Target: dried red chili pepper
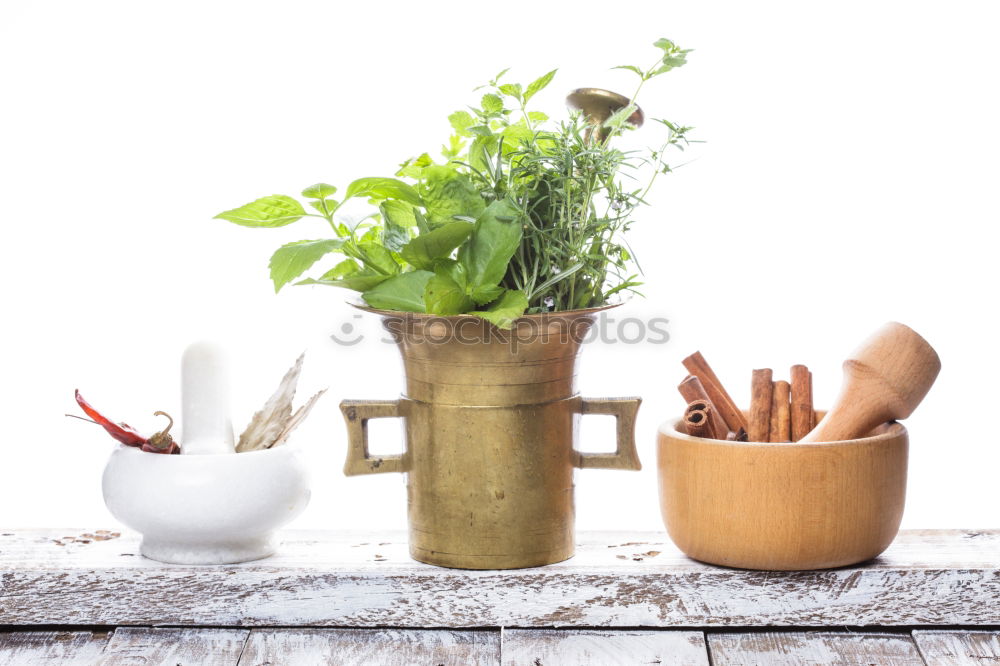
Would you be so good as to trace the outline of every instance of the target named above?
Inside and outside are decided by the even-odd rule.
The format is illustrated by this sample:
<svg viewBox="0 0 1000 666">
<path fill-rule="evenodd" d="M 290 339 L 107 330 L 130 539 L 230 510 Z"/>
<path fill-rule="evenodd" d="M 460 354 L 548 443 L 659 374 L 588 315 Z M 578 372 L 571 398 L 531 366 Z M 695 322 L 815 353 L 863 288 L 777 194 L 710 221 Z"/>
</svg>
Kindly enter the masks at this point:
<svg viewBox="0 0 1000 666">
<path fill-rule="evenodd" d="M 119 424 L 115 424 L 100 413 L 85 400 L 77 389 L 75 392 L 76 401 L 86 414 L 98 424 L 102 426 L 114 439 L 128 446 L 141 447 L 145 445 L 149 440 L 141 435 L 130 426 L 124 423 Z"/>
<path fill-rule="evenodd" d="M 152 435 L 145 444 L 141 447 L 143 451 L 165 454 L 179 454 L 180 450 L 178 445 L 173 439 L 169 432 L 173 425 L 173 420 L 167 412 L 157 411 L 153 415 L 159 415 L 166 416 L 169 420 L 167 427 L 163 430 Z"/>
</svg>

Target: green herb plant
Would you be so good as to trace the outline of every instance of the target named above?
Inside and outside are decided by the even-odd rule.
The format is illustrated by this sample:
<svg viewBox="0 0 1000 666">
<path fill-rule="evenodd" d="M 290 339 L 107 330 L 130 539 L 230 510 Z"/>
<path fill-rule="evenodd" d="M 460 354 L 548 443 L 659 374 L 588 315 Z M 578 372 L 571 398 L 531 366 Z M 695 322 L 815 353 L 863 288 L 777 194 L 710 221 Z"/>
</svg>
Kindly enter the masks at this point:
<svg viewBox="0 0 1000 666">
<path fill-rule="evenodd" d="M 426 153 L 402 163 L 394 177 L 366 177 L 351 182 L 338 199 L 338 188 L 321 182 L 301 191 L 310 211 L 294 198 L 283 195 L 267 196 L 215 216 L 247 227 L 282 227 L 311 216 L 325 219 L 336 237 L 292 242 L 280 247 L 270 259 L 270 273 L 276 292 L 287 284 L 336 286 L 358 291 L 365 303 L 374 308 L 445 315 L 472 314 L 506 329 L 522 314 L 596 307 L 609 303 L 621 292 L 636 291 L 640 271 L 623 236 L 659 174 L 672 171 L 663 156 L 670 148 L 685 149 L 689 127 L 658 119 L 666 134 L 661 144 L 645 153 L 620 151 L 611 142 L 629 129 L 636 99 L 646 82 L 684 64 L 688 51 L 660 38 L 657 59 L 650 67 L 619 66 L 637 75 L 638 84 L 628 103 L 599 126 L 576 111 L 556 124 L 544 113 L 526 108 L 530 100 L 553 80 L 555 69 L 526 86 L 502 82 L 506 69 L 485 85 L 479 105 L 449 115 L 452 132 L 437 162 Z M 350 200 L 366 200 L 371 207 L 368 216 L 350 223 L 338 212 Z M 319 277 L 299 279 L 330 253 L 343 258 Z M 643 183 L 637 178 L 644 170 L 652 173 Z"/>
</svg>

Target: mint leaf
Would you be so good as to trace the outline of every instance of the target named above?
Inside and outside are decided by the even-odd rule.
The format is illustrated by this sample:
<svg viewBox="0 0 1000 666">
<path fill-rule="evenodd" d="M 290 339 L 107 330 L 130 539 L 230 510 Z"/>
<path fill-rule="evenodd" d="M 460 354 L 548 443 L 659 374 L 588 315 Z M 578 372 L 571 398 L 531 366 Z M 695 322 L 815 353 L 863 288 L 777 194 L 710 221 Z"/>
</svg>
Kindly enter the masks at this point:
<svg viewBox="0 0 1000 666">
<path fill-rule="evenodd" d="M 523 102 L 526 103 L 538 92 L 545 88 L 552 80 L 557 71 L 554 69 L 529 84 L 523 95 Z"/>
<path fill-rule="evenodd" d="M 485 203 L 468 176 L 460 173 L 454 167 L 434 165 L 425 168 L 424 173 L 425 178 L 420 190 L 427 213 L 426 217 L 432 227 L 447 223 L 454 222 L 454 215 L 463 215 L 475 218 L 485 209 Z"/>
<path fill-rule="evenodd" d="M 638 109 L 637 104 L 631 103 L 614 112 L 605 122 L 603 126 L 607 128 L 618 128 L 626 124 L 627 119 Z"/>
<path fill-rule="evenodd" d="M 616 66 L 611 69 L 622 69 L 627 70 L 633 72 L 639 76 L 644 78 L 644 73 L 639 67 L 632 65 L 625 65 L 621 66 Z"/>
<path fill-rule="evenodd" d="M 364 292 L 361 297 L 373 308 L 414 312 L 425 312 L 425 308 L 423 296 L 427 283 L 434 274 L 429 271 L 418 270 L 399 274 L 385 280 L 376 286 Z"/>
<path fill-rule="evenodd" d="M 473 231 L 473 225 L 466 222 L 450 222 L 428 232 L 420 234 L 408 242 L 400 251 L 402 258 L 418 269 L 432 269 L 436 260 L 448 257 L 452 251 L 464 242 Z"/>
<path fill-rule="evenodd" d="M 499 328 L 504 329 L 512 328 L 514 320 L 523 315 L 529 304 L 526 295 L 518 290 L 508 290 L 485 311 L 475 311 L 468 313 L 487 320 Z"/>
<path fill-rule="evenodd" d="M 309 187 L 308 187 L 301 192 L 301 196 L 311 199 L 325 199 L 336 193 L 337 189 L 336 187 L 325 183 L 318 183 Z"/>
<path fill-rule="evenodd" d="M 457 111 L 448 116 L 448 120 L 452 127 L 459 136 L 471 136 L 467 129 L 475 123 L 475 121 L 472 116 L 466 111 Z"/>
<path fill-rule="evenodd" d="M 449 160 L 457 158 L 465 144 L 460 137 L 456 135 L 452 135 L 449 139 L 449 143 L 446 145 L 442 145 L 442 155 Z"/>
<path fill-rule="evenodd" d="M 310 206 L 311 206 L 323 215 L 327 217 L 331 215 L 339 205 L 337 201 L 332 199 L 321 199 L 319 200 L 313 200 L 308 202 Z"/>
<path fill-rule="evenodd" d="M 481 102 L 482 109 L 487 113 L 500 113 L 503 109 L 503 102 L 501 97 L 492 93 L 488 93 L 483 96 Z"/>
<path fill-rule="evenodd" d="M 514 124 L 506 127 L 500 132 L 503 137 L 504 156 L 513 151 L 520 149 L 524 143 L 530 144 L 534 136 L 534 132 L 522 124 Z"/>
<path fill-rule="evenodd" d="M 434 162 L 426 152 L 415 158 L 411 158 L 402 163 L 395 175 L 401 177 L 406 177 L 416 179 L 421 179 L 423 168 Z"/>
<path fill-rule="evenodd" d="M 420 197 L 413 187 L 397 179 L 378 177 L 368 177 L 355 180 L 348 187 L 345 194 L 344 200 L 356 197 L 366 197 L 378 200 L 397 199 L 416 205 L 422 205 Z"/>
<path fill-rule="evenodd" d="M 306 212 L 299 202 L 292 198 L 284 195 L 272 195 L 257 199 L 238 208 L 218 214 L 214 219 L 224 219 L 242 226 L 253 227 L 281 227 L 292 223 L 300 219 Z"/>
<path fill-rule="evenodd" d="M 293 242 L 282 246 L 272 255 L 269 265 L 271 278 L 274 284 L 276 294 L 286 283 L 299 276 L 309 268 L 319 259 L 330 252 L 340 250 L 344 243 L 342 239 L 324 239 L 320 240 L 308 240 Z"/>
<path fill-rule="evenodd" d="M 448 275 L 444 273 L 437 273 L 428 280 L 424 294 L 426 312 L 443 315 L 453 315 L 460 314 L 474 307 L 474 303 L 464 292 L 463 288 Z"/>
<path fill-rule="evenodd" d="M 522 98 L 522 86 L 519 84 L 504 84 L 499 86 L 499 90 L 504 94 L 515 98 L 520 102 Z"/>
<path fill-rule="evenodd" d="M 520 219 L 521 211 L 507 200 L 493 201 L 478 217 L 470 240 L 459 248 L 458 260 L 464 265 L 470 288 L 496 285 L 500 283 L 506 272 L 509 261 L 519 246 L 522 234 Z"/>
</svg>

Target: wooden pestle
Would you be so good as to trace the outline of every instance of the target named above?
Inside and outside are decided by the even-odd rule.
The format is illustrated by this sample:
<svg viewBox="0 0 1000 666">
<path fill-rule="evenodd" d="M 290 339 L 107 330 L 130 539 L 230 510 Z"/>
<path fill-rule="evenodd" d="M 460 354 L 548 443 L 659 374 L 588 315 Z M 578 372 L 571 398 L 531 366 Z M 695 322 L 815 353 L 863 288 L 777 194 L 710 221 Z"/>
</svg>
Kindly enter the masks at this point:
<svg viewBox="0 0 1000 666">
<path fill-rule="evenodd" d="M 908 417 L 920 403 L 937 377 L 941 367 L 940 359 L 935 351 L 921 336 L 903 324 L 891 322 L 882 327 L 859 346 L 843 365 L 844 378 L 840 394 L 831 409 L 815 428 L 799 441 L 806 442 L 842 441 L 864 437 L 880 424 Z"/>
</svg>

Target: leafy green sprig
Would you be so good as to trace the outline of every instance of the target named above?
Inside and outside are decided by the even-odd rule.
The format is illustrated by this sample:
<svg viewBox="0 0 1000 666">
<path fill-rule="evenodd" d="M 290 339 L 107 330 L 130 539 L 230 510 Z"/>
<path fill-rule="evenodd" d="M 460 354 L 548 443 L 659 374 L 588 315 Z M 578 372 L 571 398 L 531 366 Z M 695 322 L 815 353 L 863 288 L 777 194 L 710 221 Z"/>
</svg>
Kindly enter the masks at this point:
<svg viewBox="0 0 1000 666">
<path fill-rule="evenodd" d="M 659 120 L 668 131 L 665 142 L 645 156 L 612 148 L 611 140 L 628 130 L 637 95 L 647 81 L 685 63 L 687 51 L 664 39 L 654 44 L 662 51 L 655 65 L 645 68 L 621 66 L 639 76 L 640 82 L 628 105 L 605 121 L 606 140 L 594 141 L 591 120 L 577 114 L 551 128 L 546 114 L 526 108 L 534 96 L 552 82 L 556 69 L 525 85 L 503 82 L 506 69 L 485 85 L 479 105 L 449 115 L 453 133 L 441 150 L 445 162 L 437 164 L 427 153 L 401 164 L 395 178 L 371 177 L 352 181 L 338 201 L 336 187 L 321 182 L 301 191 L 313 213 L 291 196 L 271 195 L 217 215 L 221 218 L 247 227 L 281 227 L 311 216 L 325 219 L 336 237 L 287 243 L 270 258 L 270 273 L 276 292 L 289 283 L 330 285 L 359 291 L 367 304 L 377 308 L 448 315 L 468 313 L 507 329 L 523 313 L 601 306 L 615 295 L 639 287 L 634 258 L 623 237 L 658 174 L 671 171 L 662 156 L 670 147 L 684 149 L 690 128 Z M 349 200 L 365 199 L 373 210 L 362 219 L 350 222 L 338 213 Z M 301 279 L 318 261 L 333 252 L 344 257 L 319 277 Z M 638 184 L 636 173 L 652 165 L 653 174 L 645 185 Z"/>
</svg>

